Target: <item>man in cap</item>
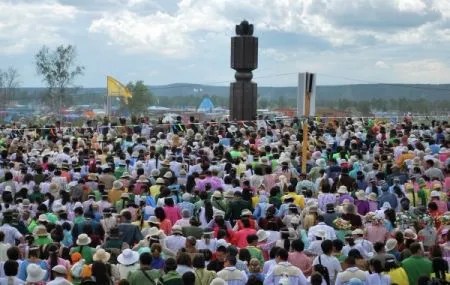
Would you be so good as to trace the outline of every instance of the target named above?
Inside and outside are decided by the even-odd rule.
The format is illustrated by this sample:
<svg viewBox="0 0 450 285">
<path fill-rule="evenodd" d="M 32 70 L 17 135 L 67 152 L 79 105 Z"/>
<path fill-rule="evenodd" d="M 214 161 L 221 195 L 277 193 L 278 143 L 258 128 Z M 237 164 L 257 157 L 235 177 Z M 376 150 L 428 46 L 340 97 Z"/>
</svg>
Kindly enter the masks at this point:
<svg viewBox="0 0 450 285">
<path fill-rule="evenodd" d="M 57 265 L 52 268 L 53 276 L 54 274 L 54 278 L 53 280 L 48 282 L 47 285 L 71 285 L 73 284 L 66 279 L 68 273 L 66 267 L 65 267 L 62 265 Z"/>
</svg>

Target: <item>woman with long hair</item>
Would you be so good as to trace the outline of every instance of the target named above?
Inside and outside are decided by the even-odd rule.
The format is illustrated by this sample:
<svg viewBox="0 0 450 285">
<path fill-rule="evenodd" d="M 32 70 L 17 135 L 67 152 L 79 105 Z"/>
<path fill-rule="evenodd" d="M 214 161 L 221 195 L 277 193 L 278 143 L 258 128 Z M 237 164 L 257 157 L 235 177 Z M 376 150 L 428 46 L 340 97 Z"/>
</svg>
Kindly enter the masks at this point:
<svg viewBox="0 0 450 285">
<path fill-rule="evenodd" d="M 55 244 L 50 244 L 46 249 L 46 251 L 48 255 L 47 264 L 48 264 L 48 268 L 52 268 L 57 265 L 63 265 L 69 273 L 71 266 L 69 261 L 64 259 L 60 257 L 59 250 L 58 246 Z M 55 279 L 54 272 L 50 270 L 49 279 L 49 280 L 53 280 Z"/>
<path fill-rule="evenodd" d="M 113 283 L 111 276 L 108 273 L 107 265 L 100 261 L 94 261 L 91 268 L 92 272 L 92 277 L 93 277 L 96 284 L 101 285 L 112 285 Z"/>
<path fill-rule="evenodd" d="M 164 210 L 162 207 L 159 207 L 155 208 L 155 215 L 157 218 L 160 224 L 159 223 L 159 227 L 166 235 L 170 235 L 172 230 L 172 224 L 170 220 L 168 219 L 167 218 Z"/>
</svg>

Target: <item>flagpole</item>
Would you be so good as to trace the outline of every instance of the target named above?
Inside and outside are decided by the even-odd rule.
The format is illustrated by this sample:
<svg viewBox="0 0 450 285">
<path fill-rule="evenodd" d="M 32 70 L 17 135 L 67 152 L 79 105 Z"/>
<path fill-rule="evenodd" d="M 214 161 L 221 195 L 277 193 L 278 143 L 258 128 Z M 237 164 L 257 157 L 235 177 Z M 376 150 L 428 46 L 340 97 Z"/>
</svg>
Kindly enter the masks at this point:
<svg viewBox="0 0 450 285">
<path fill-rule="evenodd" d="M 108 115 L 108 92 L 109 94 L 108 85 L 108 77 L 107 79 L 107 85 L 106 83 L 107 87 L 107 91 L 106 93 L 104 107 L 105 105 L 105 115 Z"/>
</svg>

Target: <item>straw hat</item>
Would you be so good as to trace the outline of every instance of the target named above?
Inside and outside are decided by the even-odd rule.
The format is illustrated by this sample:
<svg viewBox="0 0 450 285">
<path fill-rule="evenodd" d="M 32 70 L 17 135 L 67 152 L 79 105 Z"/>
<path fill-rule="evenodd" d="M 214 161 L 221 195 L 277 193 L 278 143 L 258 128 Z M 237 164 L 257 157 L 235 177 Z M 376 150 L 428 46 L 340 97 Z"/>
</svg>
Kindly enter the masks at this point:
<svg viewBox="0 0 450 285">
<path fill-rule="evenodd" d="M 129 172 L 125 171 L 124 171 L 120 178 L 130 178 L 130 176 Z"/>
<path fill-rule="evenodd" d="M 418 236 L 414 231 L 415 230 L 410 229 L 406 229 L 404 232 L 404 238 L 406 239 L 410 239 L 415 240 L 419 237 Z"/>
<path fill-rule="evenodd" d="M 364 231 L 362 229 L 358 228 L 352 231 L 352 235 L 363 235 L 364 233 Z"/>
<path fill-rule="evenodd" d="M 159 237 L 160 233 L 160 230 L 156 227 L 151 227 L 148 231 L 146 237 L 144 238 L 148 239 L 155 236 Z M 178 226 L 173 226 L 176 227 Z M 173 232 L 173 227 L 172 230 Z"/>
<path fill-rule="evenodd" d="M 163 178 L 157 178 L 156 180 L 156 184 L 161 184 L 159 185 L 165 184 L 165 182 Z"/>
<path fill-rule="evenodd" d="M 169 171 L 165 173 L 163 177 L 167 179 L 171 179 L 173 176 L 172 172 Z"/>
<path fill-rule="evenodd" d="M 226 191 L 224 194 L 224 198 L 234 198 L 234 194 L 232 190 L 228 190 L 230 191 Z"/>
<path fill-rule="evenodd" d="M 385 246 L 385 249 L 387 252 L 392 250 L 396 247 L 398 242 L 396 241 L 398 240 L 394 239 L 390 238 L 392 239 L 388 239 Z"/>
<path fill-rule="evenodd" d="M 120 264 L 125 265 L 131 265 L 135 263 L 139 260 L 139 253 L 130 249 L 125 249 L 117 258 L 117 260 Z"/>
<path fill-rule="evenodd" d="M 48 234 L 47 230 L 45 226 L 38 226 L 38 228 L 37 226 L 34 234 L 39 237 L 44 236 L 48 236 Z"/>
<path fill-rule="evenodd" d="M 346 186 L 343 185 L 339 187 L 337 193 L 342 194 L 347 194 L 348 192 L 348 191 Z"/>
<path fill-rule="evenodd" d="M 107 252 L 102 248 L 99 248 L 93 256 L 93 260 L 96 261 L 102 261 L 103 263 L 107 263 L 109 261 L 111 254 Z"/>
<path fill-rule="evenodd" d="M 87 177 L 88 181 L 97 181 L 97 175 L 94 173 L 90 173 L 89 175 L 88 173 L 88 179 Z"/>
<path fill-rule="evenodd" d="M 170 162 L 167 160 L 165 160 L 161 162 L 162 167 L 163 166 L 168 166 L 166 167 L 170 166 Z"/>
<path fill-rule="evenodd" d="M 261 242 L 267 240 L 269 237 L 269 233 L 264 230 L 261 229 L 257 231 L 258 242 Z"/>
<path fill-rule="evenodd" d="M 214 191 L 213 195 L 212 196 L 212 197 L 217 198 L 222 198 L 222 195 L 220 191 Z"/>
<path fill-rule="evenodd" d="M 366 198 L 364 190 L 360 190 L 355 193 L 357 194 L 355 194 L 358 200 L 367 200 L 367 198 Z"/>
<path fill-rule="evenodd" d="M 176 233 L 181 235 L 183 234 L 182 231 L 182 227 L 178 225 L 174 225 L 172 228 L 172 234 L 176 234 Z"/>
<path fill-rule="evenodd" d="M 27 276 L 26 281 L 29 282 L 39 282 L 43 280 L 46 274 L 46 271 L 42 269 L 39 265 L 31 263 L 26 268 Z"/>
<path fill-rule="evenodd" d="M 80 246 L 82 246 L 89 245 L 91 242 L 91 238 L 86 234 L 80 234 L 77 239 L 76 244 Z"/>
<path fill-rule="evenodd" d="M 242 209 L 241 216 L 251 216 L 252 214 L 252 212 L 250 210 L 246 209 L 244 209 L 243 211 Z"/>
<path fill-rule="evenodd" d="M 368 200 L 373 201 L 377 202 L 375 201 L 377 201 L 377 197 L 376 193 L 373 193 L 373 192 L 368 195 Z"/>
<path fill-rule="evenodd" d="M 144 176 L 146 175 L 140 175 L 138 179 L 139 182 L 147 183 L 150 181 Z"/>
</svg>

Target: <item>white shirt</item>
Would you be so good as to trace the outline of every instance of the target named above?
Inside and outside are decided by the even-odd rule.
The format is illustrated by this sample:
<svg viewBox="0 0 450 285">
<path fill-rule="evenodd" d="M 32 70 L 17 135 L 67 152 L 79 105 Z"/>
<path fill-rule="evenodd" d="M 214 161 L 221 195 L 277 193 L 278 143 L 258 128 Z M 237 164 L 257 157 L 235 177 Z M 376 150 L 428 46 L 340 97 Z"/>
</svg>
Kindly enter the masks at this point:
<svg viewBox="0 0 450 285">
<path fill-rule="evenodd" d="M 330 256 L 323 254 L 322 255 L 315 257 L 313 261 L 313 266 L 319 264 L 319 256 L 320 258 L 320 263 L 325 267 L 328 269 L 330 280 L 334 280 L 337 273 L 342 271 L 341 265 L 340 264 L 337 258 L 333 256 Z"/>
<path fill-rule="evenodd" d="M 369 275 L 368 280 L 368 285 L 390 285 L 391 283 L 390 276 L 388 275 L 373 273 Z"/>
<path fill-rule="evenodd" d="M 186 238 L 182 236 L 176 235 L 171 235 L 166 237 L 166 244 L 167 248 L 177 253 L 180 249 L 185 247 Z"/>
<path fill-rule="evenodd" d="M 237 269 L 233 266 L 234 267 L 226 267 L 222 270 L 217 273 L 217 277 L 219 277 L 225 280 L 225 282 L 226 280 L 228 285 L 244 285 L 247 283 L 248 279 L 247 275 L 244 272 Z M 233 274 L 240 275 L 239 279 L 230 279 L 229 275 Z M 237 272 L 238 274 L 235 273 Z"/>
<path fill-rule="evenodd" d="M 212 252 L 214 252 L 216 251 L 217 243 L 217 239 L 215 238 L 213 238 L 209 240 L 209 244 L 207 246 L 205 239 L 197 240 L 196 247 L 198 250 L 203 249 L 208 249 Z"/>
<path fill-rule="evenodd" d="M 62 277 L 56 277 L 55 279 L 51 281 L 46 283 L 48 285 L 71 285 L 73 284 L 64 278 Z"/>
<path fill-rule="evenodd" d="M 308 239 L 311 241 L 315 240 L 315 234 L 316 234 L 320 231 L 324 231 L 326 234 L 324 239 L 333 240 L 337 239 L 335 230 L 334 229 L 334 228 L 327 225 L 323 222 L 321 222 L 316 225 L 311 227 L 310 228 L 308 231 Z"/>
<path fill-rule="evenodd" d="M 26 283 L 15 276 L 10 278 L 13 280 L 12 284 L 15 285 L 21 285 Z M 4 278 L 0 278 L 0 285 L 8 285 L 8 277 L 2 277 Z"/>
<path fill-rule="evenodd" d="M 346 273 L 348 274 L 348 272 L 356 272 L 361 270 L 357 267 L 351 267 L 349 268 L 348 268 L 344 271 L 339 273 L 337 276 L 336 280 L 335 285 L 341 285 L 348 284 L 346 283 L 350 280 L 342 280 Z M 369 285 L 368 281 L 369 273 L 364 271 L 365 275 L 365 280 L 361 280 L 363 285 Z"/>
<path fill-rule="evenodd" d="M 365 251 L 369 255 L 374 252 L 374 250 L 372 242 L 369 241 L 361 238 L 360 239 L 356 239 L 355 242 L 356 245 L 360 245 Z"/>
<path fill-rule="evenodd" d="M 316 240 L 311 242 L 307 250 L 307 252 L 308 252 L 313 255 L 319 255 L 323 253 L 322 250 L 321 246 L 322 240 Z"/>
<path fill-rule="evenodd" d="M 263 273 L 264 275 L 268 275 L 273 269 L 276 264 L 277 264 L 275 259 L 271 259 L 267 261 L 264 264 L 263 269 Z"/>
<path fill-rule="evenodd" d="M 8 260 L 7 253 L 6 255 L 7 250 L 11 247 L 11 244 L 0 242 L 0 262 L 4 262 Z"/>
<path fill-rule="evenodd" d="M 181 219 L 177 221 L 176 221 L 174 225 L 178 225 L 182 227 L 189 227 L 190 225 L 190 218 L 183 218 Z"/>
<path fill-rule="evenodd" d="M 22 234 L 15 228 L 8 224 L 3 224 L 5 225 L 0 226 L 0 232 L 1 230 L 4 234 L 5 235 L 4 242 L 13 245 L 15 245 L 15 241 L 16 239 L 20 239 L 22 236 Z"/>
</svg>

